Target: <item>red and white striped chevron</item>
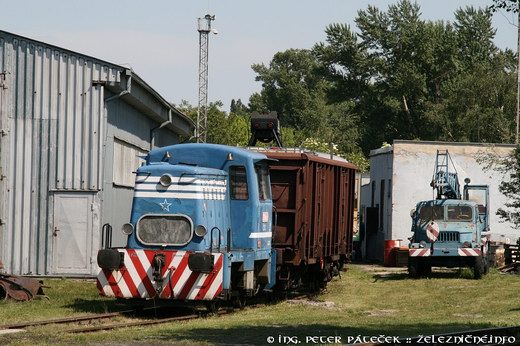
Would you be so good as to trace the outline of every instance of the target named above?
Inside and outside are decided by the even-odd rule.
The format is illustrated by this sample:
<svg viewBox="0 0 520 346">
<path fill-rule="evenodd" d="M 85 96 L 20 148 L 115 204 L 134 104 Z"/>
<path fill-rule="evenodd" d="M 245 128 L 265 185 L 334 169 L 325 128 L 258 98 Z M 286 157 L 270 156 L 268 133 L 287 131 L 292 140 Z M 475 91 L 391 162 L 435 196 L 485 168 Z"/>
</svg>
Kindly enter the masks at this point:
<svg viewBox="0 0 520 346">
<path fill-rule="evenodd" d="M 222 291 L 223 275 L 223 254 L 214 254 L 214 269 L 211 273 L 192 272 L 188 266 L 188 259 L 190 252 L 184 251 L 163 251 L 149 250 L 117 249 L 124 254 L 124 266 L 118 270 L 101 269 L 97 277 L 97 286 L 102 295 L 109 297 L 124 298 L 153 298 L 157 296 L 156 288 L 158 286 L 153 277 L 153 258 L 158 253 L 164 254 L 166 264 L 162 270 L 162 289 L 158 298 L 184 300 L 213 300 Z"/>
<path fill-rule="evenodd" d="M 459 248 L 458 251 L 458 255 L 461 256 L 480 256 L 481 252 L 481 250 L 480 249 L 464 248 Z"/>
<path fill-rule="evenodd" d="M 422 248 L 418 249 L 409 249 L 409 257 L 423 257 L 430 256 L 431 254 L 431 252 L 429 248 Z"/>
</svg>

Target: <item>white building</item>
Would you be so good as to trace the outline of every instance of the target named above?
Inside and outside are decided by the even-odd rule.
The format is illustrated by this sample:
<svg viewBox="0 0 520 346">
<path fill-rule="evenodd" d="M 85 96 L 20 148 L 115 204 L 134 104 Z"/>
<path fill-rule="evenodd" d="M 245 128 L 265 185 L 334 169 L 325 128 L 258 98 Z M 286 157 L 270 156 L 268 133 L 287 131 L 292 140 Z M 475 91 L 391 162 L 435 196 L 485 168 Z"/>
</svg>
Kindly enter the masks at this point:
<svg viewBox="0 0 520 346">
<path fill-rule="evenodd" d="M 495 212 L 507 202 L 507 198 L 498 191 L 499 184 L 508 177 L 493 170 L 484 170 L 484 164 L 478 162 L 480 158 L 493 154 L 503 157 L 509 154 L 515 145 L 467 143 L 410 141 L 396 140 L 392 145 L 373 150 L 370 154 L 370 182 L 362 187 L 361 204 L 361 220 L 365 229 L 362 245 L 363 259 L 383 261 L 384 240 L 402 240 L 402 245 L 407 245 L 411 232 L 410 210 L 414 209 L 417 202 L 436 198 L 430 184 L 434 172 L 437 150 L 448 150 L 456 169 L 462 186 L 465 178 L 471 178 L 471 184 L 480 185 L 489 185 L 490 201 L 490 228 L 493 240 L 502 241 L 509 239 L 513 242 L 520 236 L 520 232 L 513 228 L 512 224 L 503 222 Z"/>
</svg>

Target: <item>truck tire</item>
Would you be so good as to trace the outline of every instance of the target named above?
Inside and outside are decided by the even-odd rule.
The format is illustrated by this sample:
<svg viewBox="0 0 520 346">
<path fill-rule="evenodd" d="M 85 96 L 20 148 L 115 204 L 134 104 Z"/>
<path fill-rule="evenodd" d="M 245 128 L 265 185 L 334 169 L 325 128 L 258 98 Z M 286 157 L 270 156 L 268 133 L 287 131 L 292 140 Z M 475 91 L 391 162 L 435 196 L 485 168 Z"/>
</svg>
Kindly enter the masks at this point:
<svg viewBox="0 0 520 346">
<path fill-rule="evenodd" d="M 420 277 L 420 265 L 419 261 L 415 258 L 409 258 L 408 261 L 408 272 L 409 278 L 415 279 Z"/>
<path fill-rule="evenodd" d="M 424 263 L 422 263 L 419 269 L 420 269 L 420 273 L 419 271 L 420 276 L 431 276 L 432 270 L 432 269 L 431 265 Z"/>
<path fill-rule="evenodd" d="M 474 279 L 478 280 L 482 278 L 482 276 L 486 274 L 486 264 L 484 258 L 481 256 L 475 258 L 475 263 L 473 268 L 474 274 Z"/>
</svg>

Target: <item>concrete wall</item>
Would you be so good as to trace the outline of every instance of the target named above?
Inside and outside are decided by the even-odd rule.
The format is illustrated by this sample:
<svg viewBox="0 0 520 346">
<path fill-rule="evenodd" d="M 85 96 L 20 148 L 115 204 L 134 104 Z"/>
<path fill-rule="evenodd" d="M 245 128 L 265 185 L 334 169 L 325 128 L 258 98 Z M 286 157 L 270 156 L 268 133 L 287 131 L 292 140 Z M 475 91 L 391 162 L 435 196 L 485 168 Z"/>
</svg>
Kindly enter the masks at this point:
<svg viewBox="0 0 520 346">
<path fill-rule="evenodd" d="M 365 218 L 366 230 L 365 259 L 371 261 L 383 261 L 383 252 L 384 240 L 391 238 L 390 230 L 387 226 L 392 218 L 391 212 L 392 198 L 392 192 L 391 188 L 392 182 L 392 170 L 393 166 L 392 157 L 392 147 L 388 146 L 379 150 L 377 155 L 372 155 L 370 161 L 370 182 L 366 188 L 367 190 L 364 195 L 369 197 L 361 202 L 365 207 Z M 368 208 L 378 208 L 377 212 L 370 214 Z M 376 223 L 378 227 L 373 227 Z"/>
<path fill-rule="evenodd" d="M 507 202 L 506 197 L 499 192 L 498 187 L 501 181 L 507 178 L 502 174 L 495 171 L 485 171 L 483 165 L 477 162 L 477 158 L 492 153 L 503 157 L 508 155 L 515 146 L 509 145 L 496 145 L 490 146 L 472 143 L 461 143 L 417 142 L 395 141 L 393 147 L 393 172 L 392 176 L 393 190 L 392 220 L 389 224 L 390 226 L 388 239 L 407 239 L 410 235 L 410 210 L 414 208 L 417 201 L 435 198 L 430 184 L 434 168 L 437 150 L 448 150 L 459 176 L 459 181 L 462 187 L 465 178 L 469 177 L 474 185 L 489 185 L 490 201 L 490 228 L 492 235 L 492 240 L 497 240 L 509 238 L 514 242 L 520 235 L 519 231 L 514 229 L 512 224 L 503 222 L 496 214 L 496 210 Z"/>
</svg>

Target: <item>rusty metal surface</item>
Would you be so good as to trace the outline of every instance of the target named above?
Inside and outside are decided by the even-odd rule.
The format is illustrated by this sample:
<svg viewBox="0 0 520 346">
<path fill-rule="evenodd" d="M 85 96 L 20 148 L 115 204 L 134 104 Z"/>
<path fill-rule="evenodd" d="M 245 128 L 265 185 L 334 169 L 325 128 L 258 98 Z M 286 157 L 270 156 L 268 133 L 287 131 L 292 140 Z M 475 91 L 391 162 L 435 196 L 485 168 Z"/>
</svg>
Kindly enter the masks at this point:
<svg viewBox="0 0 520 346">
<path fill-rule="evenodd" d="M 0 299 L 13 299 L 19 301 L 27 301 L 32 299 L 38 295 L 44 295 L 43 290 L 43 282 L 35 279 L 5 274 L 0 274 Z"/>
<path fill-rule="evenodd" d="M 273 245 L 277 250 L 282 262 L 298 265 L 303 261 L 310 264 L 315 263 L 318 259 L 327 257 L 333 260 L 337 260 L 342 256 L 349 258 L 352 249 L 352 245 L 355 178 L 356 169 L 353 165 L 308 154 L 301 154 L 278 152 L 264 152 L 267 156 L 279 160 L 270 164 L 273 202 L 276 209 L 277 223 L 274 234 Z"/>
</svg>

